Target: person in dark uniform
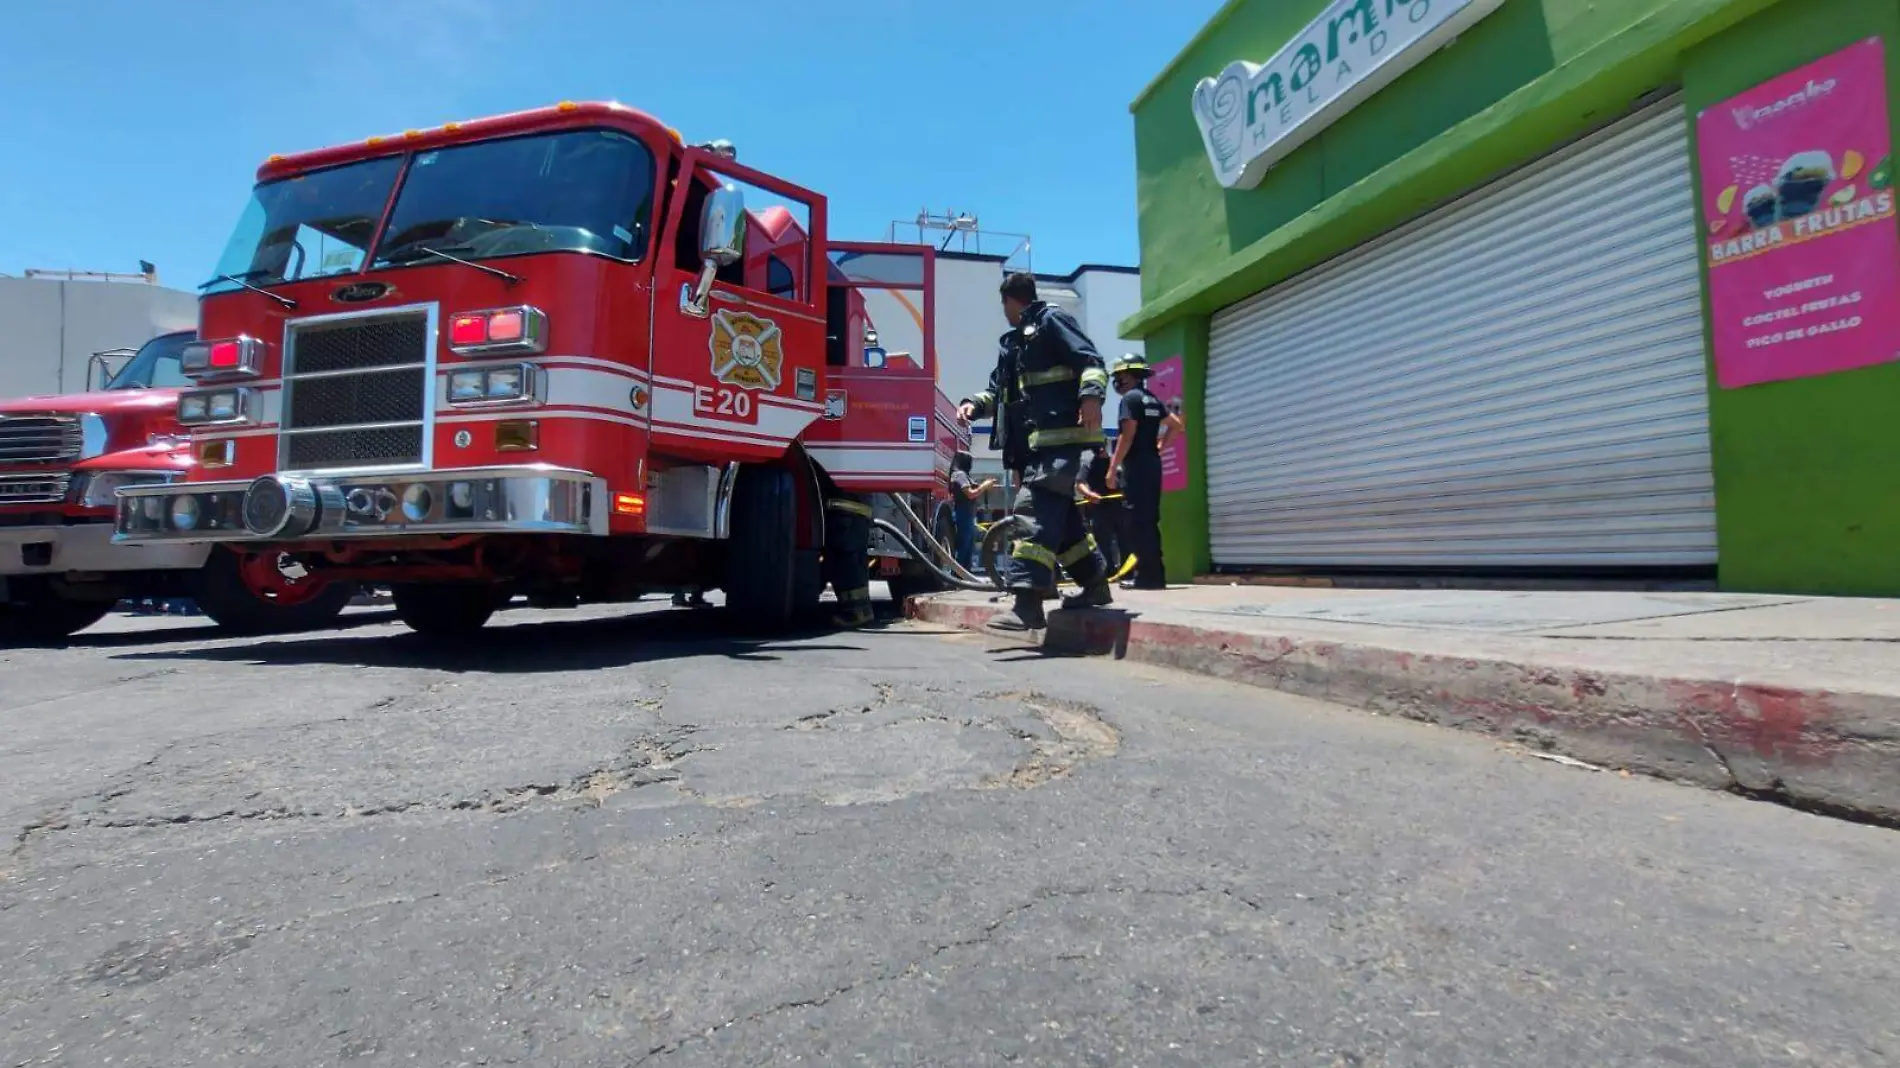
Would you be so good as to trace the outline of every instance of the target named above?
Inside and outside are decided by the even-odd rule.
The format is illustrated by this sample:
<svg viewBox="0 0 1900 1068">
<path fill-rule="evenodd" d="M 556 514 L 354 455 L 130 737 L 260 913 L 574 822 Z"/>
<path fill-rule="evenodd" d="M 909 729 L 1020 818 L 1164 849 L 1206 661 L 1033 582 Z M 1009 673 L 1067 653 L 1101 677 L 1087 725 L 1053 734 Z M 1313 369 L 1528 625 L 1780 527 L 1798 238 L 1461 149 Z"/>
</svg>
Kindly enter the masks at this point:
<svg viewBox="0 0 1900 1068">
<path fill-rule="evenodd" d="M 1181 432 L 1182 420 L 1144 387 L 1151 371 L 1142 356 L 1128 353 L 1115 363 L 1111 372 L 1120 397 L 1118 417 L 1119 432 L 1107 485 L 1122 488 L 1126 504 L 1130 547 L 1136 558 L 1136 574 L 1128 585 L 1135 589 L 1166 589 L 1165 570 L 1160 532 L 1161 454 L 1170 433 Z"/>
<path fill-rule="evenodd" d="M 1013 631 L 1039 630 L 1047 626 L 1042 602 L 1056 594 L 1058 569 L 1066 570 L 1083 592 L 1063 600 L 1063 607 L 1095 607 L 1112 603 L 1106 566 L 1074 499 L 1086 451 L 1102 447 L 1101 410 L 1107 391 L 1107 374 L 1098 351 L 1070 315 L 1039 300 L 1033 275 L 1020 272 L 1009 275 L 1000 287 L 1004 311 L 1013 329 L 1002 338 L 1002 349 L 988 389 L 961 402 L 960 413 L 965 420 L 997 412 L 1005 397 L 1016 397 L 1026 447 L 1015 511 L 1026 531 L 1012 552 L 1006 584 L 1014 596 L 1014 609 L 991 620 L 991 627 Z M 996 419 L 997 430 L 1015 430 L 1004 417 Z"/>
<path fill-rule="evenodd" d="M 1085 474 L 1078 486 L 1089 528 L 1101 552 L 1110 576 L 1118 573 L 1126 560 L 1127 540 L 1125 533 L 1125 502 L 1121 494 L 1109 489 L 1110 451 L 1105 447 L 1094 449 L 1085 469 Z"/>
<path fill-rule="evenodd" d="M 865 627 L 876 621 L 870 598 L 870 550 L 873 510 L 865 496 L 841 492 L 827 483 L 823 572 L 839 604 L 839 611 L 833 618 L 834 625 L 847 628 Z"/>
</svg>

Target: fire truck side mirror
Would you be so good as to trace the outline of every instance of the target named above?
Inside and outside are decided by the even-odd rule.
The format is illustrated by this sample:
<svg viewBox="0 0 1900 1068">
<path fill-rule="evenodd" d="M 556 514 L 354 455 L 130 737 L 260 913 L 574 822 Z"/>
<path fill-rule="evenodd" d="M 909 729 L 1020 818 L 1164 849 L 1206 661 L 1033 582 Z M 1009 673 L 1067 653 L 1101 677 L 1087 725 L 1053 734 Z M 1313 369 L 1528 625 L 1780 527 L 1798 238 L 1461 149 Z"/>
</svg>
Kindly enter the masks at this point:
<svg viewBox="0 0 1900 1068">
<path fill-rule="evenodd" d="M 708 194 L 702 210 L 700 232 L 700 251 L 703 263 L 720 269 L 743 258 L 745 242 L 745 211 L 743 194 L 734 185 L 723 183 Z"/>
</svg>

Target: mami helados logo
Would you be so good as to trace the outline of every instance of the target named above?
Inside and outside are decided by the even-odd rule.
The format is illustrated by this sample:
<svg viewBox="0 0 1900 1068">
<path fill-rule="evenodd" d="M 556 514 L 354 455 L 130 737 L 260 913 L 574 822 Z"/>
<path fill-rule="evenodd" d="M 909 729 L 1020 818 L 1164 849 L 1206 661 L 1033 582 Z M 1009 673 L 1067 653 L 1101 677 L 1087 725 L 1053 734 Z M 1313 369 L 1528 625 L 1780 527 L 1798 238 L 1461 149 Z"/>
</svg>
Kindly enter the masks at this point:
<svg viewBox="0 0 1900 1068">
<path fill-rule="evenodd" d="M 1194 91 L 1192 105 L 1212 167 L 1224 188 L 1256 186 L 1269 167 L 1317 132 L 1502 4 L 1505 0 L 1337 0 L 1264 65 L 1236 60 L 1215 77 L 1201 79 Z"/>
<path fill-rule="evenodd" d="M 1829 78 L 1819 81 L 1809 79 L 1803 87 L 1787 96 L 1770 104 L 1758 107 L 1743 106 L 1732 108 L 1733 119 L 1741 130 L 1750 130 L 1832 95 L 1838 86 L 1838 79 Z"/>
</svg>

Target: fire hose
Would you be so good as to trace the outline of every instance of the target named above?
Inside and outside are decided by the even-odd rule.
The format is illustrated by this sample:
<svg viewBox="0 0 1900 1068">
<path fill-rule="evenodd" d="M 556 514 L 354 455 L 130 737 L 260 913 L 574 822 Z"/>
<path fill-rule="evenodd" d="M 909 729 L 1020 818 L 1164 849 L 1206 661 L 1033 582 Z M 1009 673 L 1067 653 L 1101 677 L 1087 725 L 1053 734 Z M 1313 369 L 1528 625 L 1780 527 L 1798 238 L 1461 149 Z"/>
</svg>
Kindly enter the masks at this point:
<svg viewBox="0 0 1900 1068">
<path fill-rule="evenodd" d="M 939 542 L 900 494 L 886 494 L 934 552 L 927 552 L 916 543 L 905 530 L 885 519 L 874 518 L 871 523 L 894 539 L 945 583 L 956 588 L 992 593 L 1000 584 L 979 580 L 955 561 L 954 554 Z M 939 559 L 948 564 L 948 568 L 941 565 Z"/>
</svg>

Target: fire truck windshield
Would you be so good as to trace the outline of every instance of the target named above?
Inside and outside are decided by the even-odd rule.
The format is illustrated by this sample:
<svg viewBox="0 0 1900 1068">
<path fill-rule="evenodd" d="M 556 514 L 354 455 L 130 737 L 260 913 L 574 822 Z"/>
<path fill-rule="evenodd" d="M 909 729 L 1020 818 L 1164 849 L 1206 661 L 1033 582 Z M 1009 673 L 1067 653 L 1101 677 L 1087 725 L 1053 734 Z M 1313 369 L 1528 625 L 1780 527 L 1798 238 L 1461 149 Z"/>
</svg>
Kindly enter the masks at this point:
<svg viewBox="0 0 1900 1068">
<path fill-rule="evenodd" d="M 191 380 L 181 372 L 181 352 L 196 336 L 189 331 L 157 336 L 144 344 L 127 364 L 105 386 L 105 390 L 119 390 L 157 388 L 178 388 L 191 385 Z"/>
<path fill-rule="evenodd" d="M 615 131 L 587 129 L 517 137 L 416 153 L 372 265 L 378 267 L 441 262 L 443 252 L 466 261 L 556 251 L 591 253 L 626 261 L 640 260 L 647 252 L 653 203 L 654 168 L 652 155 L 640 141 Z"/>
<path fill-rule="evenodd" d="M 257 185 L 213 274 L 219 276 L 202 288 L 209 294 L 244 288 L 240 283 L 262 286 L 359 271 L 402 164 L 401 157 L 384 157 L 302 174 Z"/>
</svg>

